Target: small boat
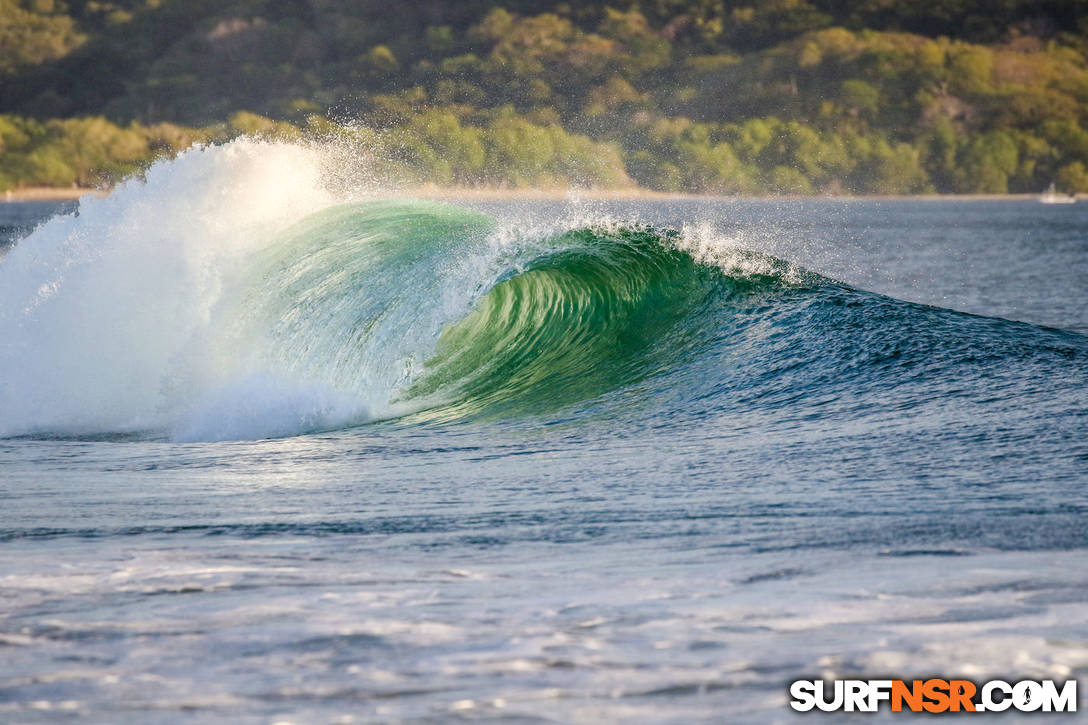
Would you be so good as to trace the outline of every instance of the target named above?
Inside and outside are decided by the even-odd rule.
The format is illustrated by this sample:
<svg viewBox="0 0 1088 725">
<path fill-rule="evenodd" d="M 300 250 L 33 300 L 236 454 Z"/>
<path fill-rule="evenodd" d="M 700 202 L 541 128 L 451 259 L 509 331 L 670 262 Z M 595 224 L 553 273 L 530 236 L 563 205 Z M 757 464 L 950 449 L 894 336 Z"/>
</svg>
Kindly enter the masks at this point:
<svg viewBox="0 0 1088 725">
<path fill-rule="evenodd" d="M 1047 204 L 1071 204 L 1076 202 L 1076 197 L 1057 192 L 1055 184 L 1051 183 L 1048 189 L 1039 198 L 1040 203 Z"/>
</svg>

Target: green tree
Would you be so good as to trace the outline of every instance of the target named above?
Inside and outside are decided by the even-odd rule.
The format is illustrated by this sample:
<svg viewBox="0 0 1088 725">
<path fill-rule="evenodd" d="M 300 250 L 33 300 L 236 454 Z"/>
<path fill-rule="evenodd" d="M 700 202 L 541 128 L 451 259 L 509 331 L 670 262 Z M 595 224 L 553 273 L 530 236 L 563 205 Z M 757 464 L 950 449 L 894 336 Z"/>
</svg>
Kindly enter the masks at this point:
<svg viewBox="0 0 1088 725">
<path fill-rule="evenodd" d="M 1088 167 L 1083 163 L 1079 161 L 1075 161 L 1062 167 L 1058 172 L 1055 180 L 1058 187 L 1065 193 L 1088 193 Z"/>
<path fill-rule="evenodd" d="M 21 68 L 35 65 L 63 58 L 86 41 L 86 36 L 78 31 L 74 19 L 65 13 L 51 0 L 0 0 L 0 78 L 14 73 Z"/>
</svg>

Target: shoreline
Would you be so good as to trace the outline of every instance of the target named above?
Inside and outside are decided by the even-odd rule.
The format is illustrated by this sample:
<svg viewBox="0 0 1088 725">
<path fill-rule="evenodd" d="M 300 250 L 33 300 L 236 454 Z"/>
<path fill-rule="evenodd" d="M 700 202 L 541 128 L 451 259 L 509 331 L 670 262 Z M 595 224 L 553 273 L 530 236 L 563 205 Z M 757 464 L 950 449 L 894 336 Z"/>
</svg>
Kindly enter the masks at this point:
<svg viewBox="0 0 1088 725">
<path fill-rule="evenodd" d="M 393 192 L 397 196 L 413 196 L 421 199 L 452 201 L 460 200 L 477 201 L 532 200 L 547 201 L 626 201 L 772 201 L 785 202 L 808 201 L 915 201 L 938 202 L 973 201 L 1037 201 L 1040 194 L 961 194 L 877 195 L 726 195 L 663 192 L 640 188 L 596 189 L 561 188 L 549 189 L 481 187 L 443 187 L 425 185 L 418 187 L 408 187 Z M 58 187 L 28 187 L 0 193 L 0 203 L 19 203 L 49 201 L 75 201 L 87 195 L 102 198 L 109 196 L 112 189 Z M 1075 197 L 1080 201 L 1088 197 L 1082 194 Z"/>
<path fill-rule="evenodd" d="M 983 194 L 851 195 L 842 194 L 836 195 L 722 195 L 656 191 L 642 188 L 599 189 L 515 189 L 468 187 L 446 187 L 424 186 L 405 189 L 400 193 L 433 200 L 469 200 L 478 201 L 525 200 L 560 201 L 564 200 L 701 201 L 765 201 L 769 202 L 822 201 L 922 201 L 933 202 L 956 201 L 1038 201 L 1040 194 Z M 1088 195 L 1077 195 L 1078 200 L 1087 199 Z"/>
<path fill-rule="evenodd" d="M 11 203 L 45 201 L 73 201 L 87 195 L 95 196 L 100 198 L 108 196 L 111 190 L 92 188 L 56 187 L 26 187 L 24 188 L 10 190 L 0 193 L 0 203 Z"/>
</svg>

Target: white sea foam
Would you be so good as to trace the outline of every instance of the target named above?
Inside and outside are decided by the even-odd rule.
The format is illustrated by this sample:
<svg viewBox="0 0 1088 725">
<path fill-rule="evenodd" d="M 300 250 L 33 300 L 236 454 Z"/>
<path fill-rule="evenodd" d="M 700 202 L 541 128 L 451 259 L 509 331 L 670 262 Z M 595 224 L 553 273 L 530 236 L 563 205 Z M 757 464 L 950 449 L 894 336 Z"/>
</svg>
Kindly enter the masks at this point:
<svg viewBox="0 0 1088 725">
<path fill-rule="evenodd" d="M 414 408 L 390 401 L 429 355 L 443 327 L 463 314 L 509 265 L 507 235 L 497 231 L 491 238 L 444 240 L 425 261 L 414 253 L 388 260 L 375 252 L 372 269 L 364 266 L 368 229 L 350 228 L 348 244 L 311 250 L 304 234 L 291 236 L 294 223 L 345 201 L 380 196 L 375 182 L 363 174 L 347 185 L 342 149 L 241 139 L 222 146 L 195 148 L 149 169 L 144 180 L 129 180 L 104 199 L 84 197 L 76 214 L 52 218 L 17 244 L 0 264 L 0 436 L 27 434 L 154 433 L 185 441 L 277 437 L 410 412 Z M 311 286 L 300 292 L 295 284 L 301 274 Z"/>
<path fill-rule="evenodd" d="M 193 148 L 173 161 L 153 166 L 142 180 L 130 180 L 104 199 L 84 197 L 77 214 L 53 218 L 22 240 L 0 264 L 0 435 L 46 431 L 60 433 L 157 429 L 169 425 L 180 416 L 179 401 L 201 397 L 223 383 L 223 379 L 193 379 L 192 370 L 229 375 L 229 361 L 204 359 L 199 366 L 192 362 L 214 348 L 197 349 L 215 324 L 216 307 L 246 254 L 265 245 L 283 226 L 336 201 L 321 185 L 321 153 L 314 149 L 242 139 L 221 147 Z"/>
</svg>

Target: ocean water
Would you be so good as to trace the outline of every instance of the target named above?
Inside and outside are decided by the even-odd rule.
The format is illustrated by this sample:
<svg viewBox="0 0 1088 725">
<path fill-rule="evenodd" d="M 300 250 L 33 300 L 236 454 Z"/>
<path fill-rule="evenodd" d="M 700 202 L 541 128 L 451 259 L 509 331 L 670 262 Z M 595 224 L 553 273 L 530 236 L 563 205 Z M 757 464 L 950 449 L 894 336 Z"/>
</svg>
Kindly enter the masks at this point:
<svg viewBox="0 0 1088 725">
<path fill-rule="evenodd" d="M 794 722 L 786 687 L 795 678 L 959 676 L 974 680 L 1084 678 L 1088 663 L 1088 205 L 1046 206 L 1027 201 L 719 200 L 649 201 L 418 201 L 374 186 L 348 191 L 319 150 L 246 142 L 190 152 L 103 198 L 72 206 L 0 204 L 0 517 L 0 721 L 145 723 L 554 722 Z"/>
</svg>

